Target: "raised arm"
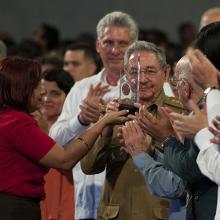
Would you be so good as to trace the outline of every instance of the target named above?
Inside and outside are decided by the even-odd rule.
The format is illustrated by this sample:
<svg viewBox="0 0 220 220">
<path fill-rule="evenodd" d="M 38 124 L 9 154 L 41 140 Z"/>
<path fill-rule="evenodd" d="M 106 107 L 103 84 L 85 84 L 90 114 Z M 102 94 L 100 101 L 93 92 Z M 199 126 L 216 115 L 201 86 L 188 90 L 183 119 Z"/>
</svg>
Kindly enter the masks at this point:
<svg viewBox="0 0 220 220">
<path fill-rule="evenodd" d="M 78 136 L 89 127 L 90 124 L 96 122 L 100 115 L 99 109 L 102 96 L 108 91 L 108 87 L 104 86 L 101 86 L 101 84 L 97 84 L 96 86 L 88 85 L 81 82 L 77 82 L 71 90 L 68 95 L 65 101 L 62 112 L 58 119 L 52 127 L 50 131 L 49 135 L 60 144 L 64 145 L 74 138 Z"/>
<path fill-rule="evenodd" d="M 56 144 L 55 144 L 49 152 L 39 161 L 40 163 L 46 166 L 51 167 L 62 169 L 69 169 L 73 167 L 80 159 L 87 154 L 95 142 L 97 138 L 101 133 L 104 127 L 108 126 L 109 124 L 116 123 L 123 123 L 126 119 L 125 115 L 128 113 L 125 109 L 124 111 L 108 113 L 101 119 L 87 130 L 78 138 L 77 139 L 70 142 L 64 150 L 60 145 Z"/>
</svg>

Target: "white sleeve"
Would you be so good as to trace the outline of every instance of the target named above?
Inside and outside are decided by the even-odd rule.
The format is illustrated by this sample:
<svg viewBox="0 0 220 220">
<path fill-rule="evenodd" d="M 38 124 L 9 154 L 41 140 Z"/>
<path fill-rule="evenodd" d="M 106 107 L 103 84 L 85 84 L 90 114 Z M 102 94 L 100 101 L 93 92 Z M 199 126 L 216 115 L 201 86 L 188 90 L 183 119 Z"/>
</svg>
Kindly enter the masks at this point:
<svg viewBox="0 0 220 220">
<path fill-rule="evenodd" d="M 80 107 L 81 102 L 85 97 L 87 93 L 87 87 L 89 86 L 83 86 L 78 82 L 77 82 L 70 91 L 65 100 L 62 111 L 58 119 L 51 128 L 49 134 L 49 136 L 55 140 L 58 144 L 64 145 L 74 138 L 78 136 L 85 130 L 89 127 L 87 126 L 82 126 L 78 120 L 78 115 L 80 111 L 79 105 Z"/>
<path fill-rule="evenodd" d="M 220 170 L 220 146 L 212 143 L 209 141 L 214 137 L 213 134 L 207 129 L 209 128 L 204 128 L 197 133 L 195 137 L 195 141 L 200 150 L 200 151 L 197 158 L 197 163 L 202 173 L 218 184 L 220 184 L 220 174 L 219 176 Z M 220 115 L 220 91 L 218 90 L 212 90 L 207 96 L 207 112 L 208 122 L 210 126 L 212 121 L 217 115 Z"/>
<path fill-rule="evenodd" d="M 220 184 L 220 174 L 219 176 L 220 170 L 220 158 L 219 145 L 213 144 L 209 141 L 213 136 L 206 127 L 197 133 L 195 137 L 195 141 L 197 145 L 200 149 L 200 151 L 197 158 L 197 163 L 202 173 L 213 181 L 217 183 L 218 184 Z"/>
</svg>

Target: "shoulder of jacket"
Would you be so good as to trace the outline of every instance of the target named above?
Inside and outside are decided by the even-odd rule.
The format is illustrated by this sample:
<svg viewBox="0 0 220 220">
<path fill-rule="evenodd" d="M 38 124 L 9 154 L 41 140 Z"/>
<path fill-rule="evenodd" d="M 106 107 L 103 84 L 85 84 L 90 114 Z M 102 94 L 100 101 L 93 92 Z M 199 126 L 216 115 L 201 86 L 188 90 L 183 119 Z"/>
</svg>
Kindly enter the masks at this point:
<svg viewBox="0 0 220 220">
<path fill-rule="evenodd" d="M 184 110 L 185 109 L 183 105 L 180 101 L 178 101 L 180 100 L 175 97 L 167 97 L 166 95 L 165 99 L 164 104 L 171 107 L 178 108 Z"/>
</svg>

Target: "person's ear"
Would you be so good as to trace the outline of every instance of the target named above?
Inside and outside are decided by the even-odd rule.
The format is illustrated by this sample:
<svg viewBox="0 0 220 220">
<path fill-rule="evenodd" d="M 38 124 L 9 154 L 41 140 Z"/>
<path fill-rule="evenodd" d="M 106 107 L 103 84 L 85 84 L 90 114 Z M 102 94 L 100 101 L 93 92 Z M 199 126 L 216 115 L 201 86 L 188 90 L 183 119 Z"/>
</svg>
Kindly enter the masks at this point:
<svg viewBox="0 0 220 220">
<path fill-rule="evenodd" d="M 91 62 L 89 64 L 89 71 L 90 75 L 92 75 L 96 73 L 97 69 L 97 67 L 95 63 Z"/>
<path fill-rule="evenodd" d="M 183 94 L 184 96 L 188 101 L 191 97 L 191 86 L 189 82 L 185 80 L 183 82 Z"/>
<path fill-rule="evenodd" d="M 164 75 L 165 73 L 164 77 L 165 76 L 164 80 L 167 82 L 169 82 L 170 78 L 169 79 L 170 75 L 170 72 L 171 68 L 169 64 L 166 64 L 164 67 Z"/>
<path fill-rule="evenodd" d="M 100 40 L 98 38 L 96 41 L 96 50 L 99 54 L 100 52 Z"/>
</svg>

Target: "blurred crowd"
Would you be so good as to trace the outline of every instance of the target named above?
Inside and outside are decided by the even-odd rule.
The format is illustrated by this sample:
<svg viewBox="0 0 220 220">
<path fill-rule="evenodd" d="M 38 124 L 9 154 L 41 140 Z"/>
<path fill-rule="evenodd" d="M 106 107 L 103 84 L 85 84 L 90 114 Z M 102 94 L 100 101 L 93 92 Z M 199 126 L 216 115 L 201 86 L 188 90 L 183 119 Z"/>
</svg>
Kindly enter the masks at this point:
<svg viewBox="0 0 220 220">
<path fill-rule="evenodd" d="M 179 42 L 172 42 L 164 31 L 157 29 L 140 28 L 129 14 L 117 11 L 106 14 L 98 23 L 96 28 L 97 36 L 83 32 L 73 39 L 61 39 L 61 33 L 57 28 L 47 23 L 41 23 L 33 32 L 31 37 L 18 43 L 9 33 L 0 32 L 0 75 L 2 82 L 0 92 L 0 156 L 6 160 L 0 163 L 0 174 L 4 176 L 0 182 L 0 210 L 5 220 L 40 220 L 92 220 L 96 219 L 139 220 L 155 220 L 159 219 L 180 220 L 220 220 L 220 213 L 218 192 L 219 179 L 220 107 L 220 7 L 206 10 L 201 17 L 200 26 L 196 27 L 190 22 L 181 23 L 177 29 Z M 11 166 L 17 170 L 19 166 L 9 164 L 9 159 L 15 164 L 20 160 L 32 165 L 19 176 L 16 188 Z M 10 217 L 11 213 L 19 213 L 17 198 L 27 199 L 37 204 L 23 210 L 20 218 Z M 35 120 L 40 131 L 34 126 L 36 134 L 25 128 L 34 122 L 17 112 L 23 112 Z M 20 117 L 28 123 L 16 130 L 16 123 L 8 127 L 12 121 Z M 31 93 L 21 96 L 27 103 L 20 103 L 15 91 L 24 88 L 20 93 Z M 122 91 L 133 96 L 125 99 L 121 97 Z M 10 157 L 5 150 L 8 145 L 14 157 Z M 10 142 L 6 132 L 6 129 L 12 129 Z M 22 78 L 22 74 L 30 75 L 30 79 Z M 33 189 L 43 187 L 40 194 Z M 46 166 L 50 168 L 48 172 L 42 173 Z M 126 83 L 122 84 L 122 79 L 126 75 Z M 19 205 L 28 204 L 18 201 Z M 41 139 L 45 144 L 41 148 Z M 32 72 L 38 73 L 33 78 Z M 10 206 L 12 211 L 4 208 Z M 27 181 L 29 185 L 24 191 Z M 34 153 L 28 152 L 33 148 Z M 134 93 L 138 87 L 138 94 Z M 27 142 L 30 149 L 26 149 Z M 36 143 L 41 150 L 37 150 Z M 29 86 L 31 81 L 33 89 Z M 128 107 L 123 110 L 123 105 Z M 39 104 L 33 104 L 33 100 Z M 28 213 L 25 219 L 24 213 Z"/>
</svg>

